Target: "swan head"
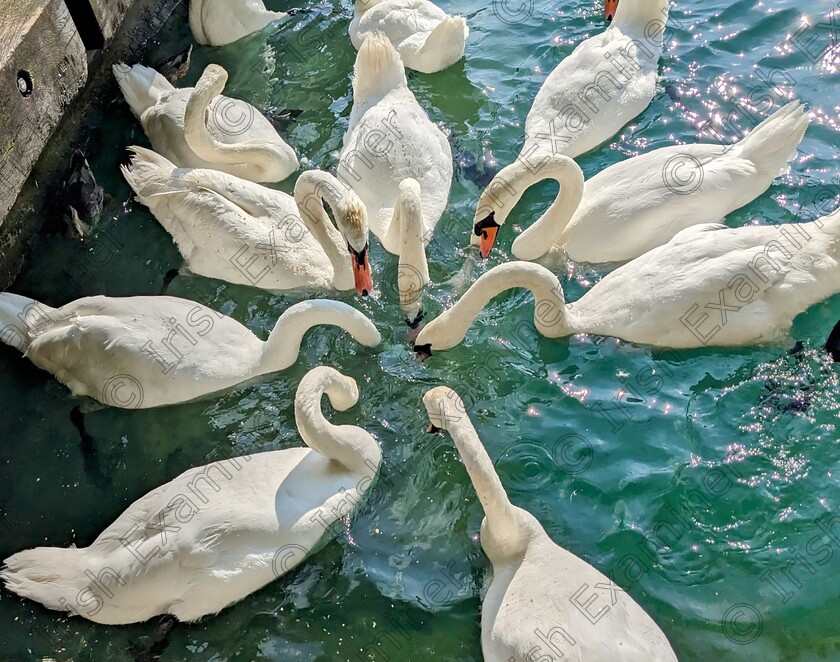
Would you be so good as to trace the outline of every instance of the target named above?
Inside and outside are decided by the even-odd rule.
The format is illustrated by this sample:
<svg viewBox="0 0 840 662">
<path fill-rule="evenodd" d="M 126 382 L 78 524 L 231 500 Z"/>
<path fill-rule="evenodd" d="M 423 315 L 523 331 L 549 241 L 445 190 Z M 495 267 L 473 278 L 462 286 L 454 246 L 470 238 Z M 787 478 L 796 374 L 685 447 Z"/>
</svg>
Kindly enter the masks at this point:
<svg viewBox="0 0 840 662">
<path fill-rule="evenodd" d="M 467 416 L 466 408 L 461 398 L 452 388 L 441 386 L 427 391 L 422 398 L 430 423 L 428 433 L 438 433 L 450 430 L 452 425 L 460 421 Z"/>
<path fill-rule="evenodd" d="M 343 197 L 339 209 L 335 210 L 336 222 L 340 232 L 346 241 L 351 260 L 355 286 L 357 293 L 361 296 L 368 296 L 373 290 L 372 276 L 369 261 L 369 228 L 366 208 L 364 204 L 353 191 L 348 190 Z"/>
<path fill-rule="evenodd" d="M 608 22 L 611 22 L 614 18 L 619 4 L 619 0 L 605 0 L 605 17 Z"/>
</svg>

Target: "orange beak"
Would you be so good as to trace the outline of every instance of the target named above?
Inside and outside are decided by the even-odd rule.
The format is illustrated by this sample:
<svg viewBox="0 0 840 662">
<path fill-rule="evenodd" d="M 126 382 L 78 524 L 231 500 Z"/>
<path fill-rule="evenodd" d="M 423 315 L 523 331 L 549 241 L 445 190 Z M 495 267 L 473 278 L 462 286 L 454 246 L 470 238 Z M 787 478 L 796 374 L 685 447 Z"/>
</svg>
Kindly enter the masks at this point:
<svg viewBox="0 0 840 662">
<path fill-rule="evenodd" d="M 481 231 L 480 252 L 482 259 L 487 259 L 490 255 L 497 237 L 499 227 L 489 227 L 484 229 Z"/>
<path fill-rule="evenodd" d="M 619 4 L 619 0 L 605 0 L 605 17 L 607 21 L 612 21 L 614 18 Z"/>
<path fill-rule="evenodd" d="M 368 257 L 368 251 L 367 247 L 360 252 L 355 251 L 354 249 L 350 248 L 352 266 L 353 270 L 355 286 L 358 295 L 363 296 L 367 296 L 372 292 L 373 288 L 372 277 Z"/>
</svg>

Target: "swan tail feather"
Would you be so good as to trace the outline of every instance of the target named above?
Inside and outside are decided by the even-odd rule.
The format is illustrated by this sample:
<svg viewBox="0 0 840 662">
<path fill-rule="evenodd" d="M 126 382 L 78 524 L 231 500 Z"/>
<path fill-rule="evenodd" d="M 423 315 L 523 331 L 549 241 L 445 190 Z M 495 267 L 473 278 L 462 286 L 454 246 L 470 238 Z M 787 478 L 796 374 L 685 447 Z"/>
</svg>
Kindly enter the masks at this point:
<svg viewBox="0 0 840 662">
<path fill-rule="evenodd" d="M 3 291 L 0 295 L 0 342 L 13 347 L 24 353 L 35 334 L 39 324 L 43 323 L 56 310 L 32 299 Z"/>
<path fill-rule="evenodd" d="M 19 552 L 7 558 L 0 573 L 0 578 L 8 590 L 18 595 L 38 602 L 50 609 L 61 611 L 72 611 L 78 592 L 90 581 L 86 575 L 85 550 L 75 548 L 39 547 Z"/>
<path fill-rule="evenodd" d="M 383 97 L 389 92 L 400 87 L 407 87 L 407 83 L 404 66 L 402 60 L 388 38 L 382 32 L 376 32 L 367 36 L 358 53 L 354 67 L 354 103 L 360 103 L 366 99 Z"/>
<path fill-rule="evenodd" d="M 447 16 L 429 35 L 419 54 L 433 56 L 437 66 L 428 71 L 419 69 L 425 73 L 434 73 L 454 64 L 464 55 L 465 45 L 469 32 L 465 18 L 458 16 Z"/>
<path fill-rule="evenodd" d="M 799 101 L 794 101 L 783 107 L 761 123 L 746 137 L 738 144 L 739 156 L 753 162 L 758 170 L 766 172 L 774 177 L 784 174 L 790 169 L 788 164 L 795 156 L 797 147 L 803 138 L 810 122 L 806 109 Z"/>
<path fill-rule="evenodd" d="M 129 66 L 121 62 L 113 64 L 113 73 L 124 96 L 134 115 L 139 119 L 145 110 L 157 104 L 164 94 L 172 93 L 176 88 L 154 69 L 140 65 Z"/>
<path fill-rule="evenodd" d="M 129 150 L 132 154 L 130 164 L 121 166 L 122 174 L 136 194 L 139 201 L 144 202 L 149 196 L 160 192 L 160 183 L 169 182 L 171 173 L 176 170 L 176 166 L 162 156 L 151 150 L 138 146 L 129 146 Z M 169 191 L 172 187 L 168 187 L 164 190 Z"/>
</svg>

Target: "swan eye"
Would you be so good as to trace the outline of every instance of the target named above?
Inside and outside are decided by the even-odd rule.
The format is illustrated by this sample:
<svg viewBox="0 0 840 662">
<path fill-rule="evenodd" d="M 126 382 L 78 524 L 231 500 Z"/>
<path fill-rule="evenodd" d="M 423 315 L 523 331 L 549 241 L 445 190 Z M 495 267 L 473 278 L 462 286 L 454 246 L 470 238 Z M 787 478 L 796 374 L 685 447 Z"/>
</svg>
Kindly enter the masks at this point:
<svg viewBox="0 0 840 662">
<path fill-rule="evenodd" d="M 501 226 L 495 220 L 495 212 L 491 212 L 488 216 L 481 221 L 475 224 L 474 229 L 474 233 L 476 236 L 480 236 L 487 240 L 488 237 L 486 230 L 490 228 L 500 228 Z"/>
<path fill-rule="evenodd" d="M 348 243 L 347 247 L 349 252 L 354 258 L 356 262 L 359 267 L 364 267 L 368 249 L 370 244 L 366 244 L 364 248 L 360 251 L 355 250 L 352 246 Z"/>
</svg>

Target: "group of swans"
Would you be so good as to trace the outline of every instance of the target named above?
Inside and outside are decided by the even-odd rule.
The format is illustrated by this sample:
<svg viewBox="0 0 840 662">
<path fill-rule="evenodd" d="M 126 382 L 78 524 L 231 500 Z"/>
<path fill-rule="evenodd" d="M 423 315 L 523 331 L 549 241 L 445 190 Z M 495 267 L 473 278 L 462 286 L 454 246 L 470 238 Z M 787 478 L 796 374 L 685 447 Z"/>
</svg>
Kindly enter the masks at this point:
<svg viewBox="0 0 840 662">
<path fill-rule="evenodd" d="M 547 268 L 524 261 L 499 265 L 481 276 L 456 303 L 418 333 L 414 348 L 423 358 L 458 345 L 489 300 L 510 288 L 529 288 L 536 300 L 534 321 L 541 334 L 554 338 L 580 333 L 615 336 L 631 342 L 680 348 L 777 341 L 801 311 L 840 290 L 840 211 L 810 223 L 730 228 L 712 224 L 763 193 L 792 157 L 808 126 L 807 114 L 795 101 L 778 111 L 735 146 L 693 145 L 665 148 L 616 164 L 587 181 L 573 158 L 605 142 L 648 106 L 653 96 L 662 41 L 648 31 L 652 21 L 667 21 L 667 0 L 607 0 L 605 10 L 614 23 L 603 33 L 583 42 L 548 76 L 529 113 L 522 152 L 516 162 L 500 171 L 479 199 L 472 239 L 486 258 L 525 189 L 548 177 L 560 182 L 557 200 L 513 245 L 514 256 L 528 261 L 561 254 L 573 260 L 597 263 L 625 261 L 573 304 L 566 304 L 560 280 Z M 408 88 L 404 67 L 433 73 L 462 58 L 467 25 L 424 0 L 357 0 L 349 34 L 358 51 L 353 82 L 353 108 L 335 176 L 314 169 L 299 175 L 292 197 L 257 183 L 279 181 L 298 168 L 297 157 L 253 106 L 223 96 L 225 70 L 211 64 L 193 89 L 177 89 L 146 67 L 114 67 L 121 88 L 156 151 L 136 147 L 123 175 L 171 236 L 194 273 L 275 290 L 298 288 L 370 291 L 369 232 L 417 276 L 400 283 L 401 306 L 419 316 L 421 290 L 430 282 L 425 250 L 446 207 L 453 173 L 451 147 Z M 288 571 L 337 534 L 336 523 L 357 509 L 376 477 L 382 458 L 376 439 L 360 427 L 330 425 L 320 409 L 324 392 L 337 410 L 350 408 L 360 397 L 353 379 L 321 366 L 303 377 L 295 397 L 295 419 L 306 448 L 261 453 L 192 469 L 134 503 L 86 549 L 36 548 L 9 557 L 0 576 L 11 590 L 58 610 L 73 610 L 82 598 L 91 611 L 73 612 L 100 623 L 132 623 L 166 613 L 186 622 L 220 611 Z M 172 297 L 86 298 L 54 309 L 26 297 L 0 293 L 0 337 L 79 394 L 112 406 L 153 407 L 193 400 L 292 365 L 308 328 L 325 323 L 340 326 L 364 346 L 375 347 L 382 339 L 372 322 L 347 304 L 325 300 L 300 303 L 285 311 L 264 343 L 241 324 L 197 303 Z M 439 386 L 423 398 L 433 431 L 450 432 L 485 512 L 480 541 L 495 571 L 482 605 L 482 648 L 488 662 L 531 658 L 538 630 L 573 659 L 676 660 L 665 634 L 625 592 L 613 591 L 611 607 L 595 626 L 568 599 L 582 585 L 611 585 L 603 574 L 551 540 L 535 517 L 511 504 L 456 392 Z M 191 0 L 190 24 L 198 42 L 223 46 L 288 15 L 267 11 L 259 0 Z M 147 532 L 169 515 L 183 518 L 177 533 L 154 543 Z M 114 380 L 130 378 L 140 389 L 141 399 L 113 397 Z M 259 279 L 244 276 L 239 256 L 257 257 Z M 254 119 L 244 136 L 230 121 L 244 116 Z M 825 346 L 837 359 L 837 328 Z M 140 563 L 136 553 L 143 544 L 155 551 Z M 685 169 L 667 180 L 668 164 Z M 212 491 L 197 492 L 200 481 L 210 481 Z"/>
</svg>

